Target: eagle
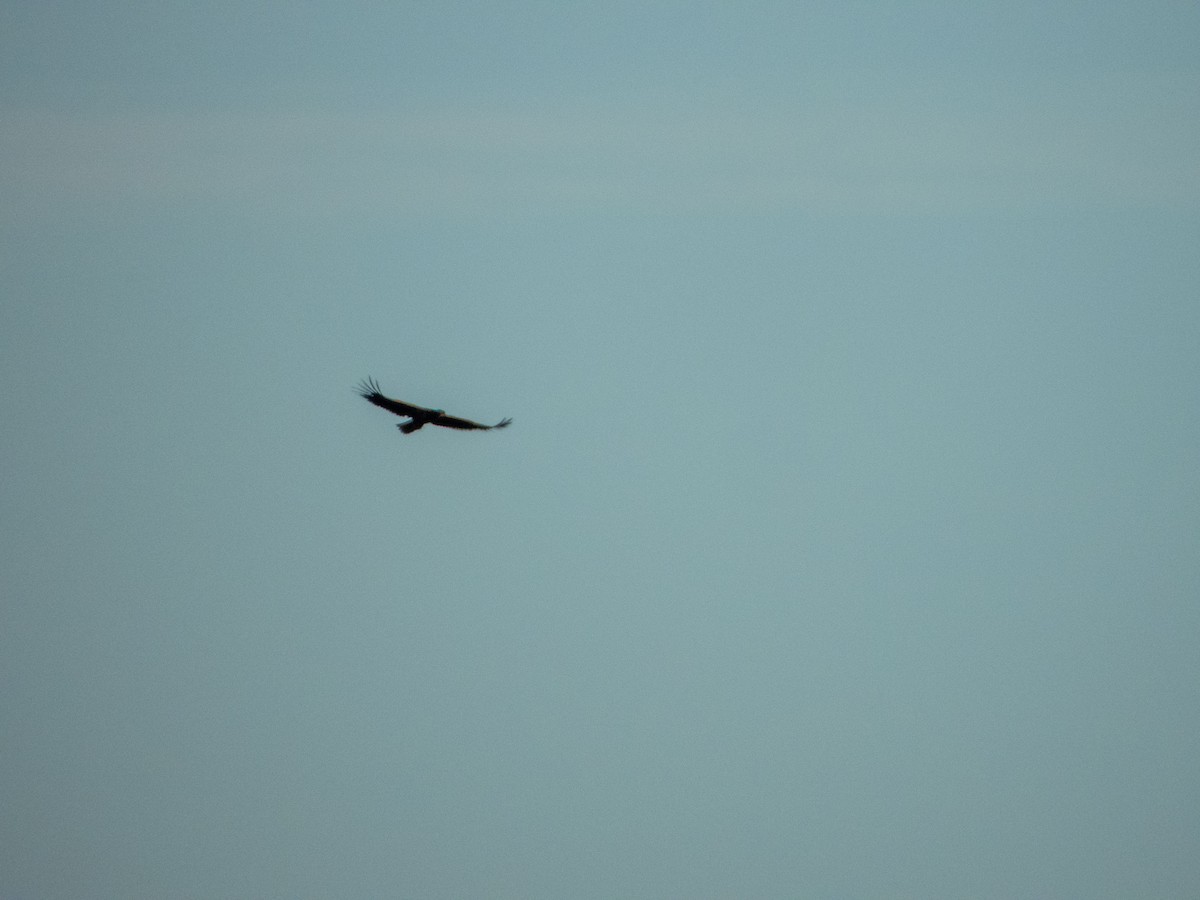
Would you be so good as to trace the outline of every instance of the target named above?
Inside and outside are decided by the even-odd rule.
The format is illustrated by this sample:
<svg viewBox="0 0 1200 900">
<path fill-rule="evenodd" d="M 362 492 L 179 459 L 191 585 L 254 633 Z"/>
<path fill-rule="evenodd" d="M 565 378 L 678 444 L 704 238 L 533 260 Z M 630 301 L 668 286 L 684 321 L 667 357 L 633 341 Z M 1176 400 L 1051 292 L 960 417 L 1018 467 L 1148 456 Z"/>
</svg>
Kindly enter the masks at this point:
<svg viewBox="0 0 1200 900">
<path fill-rule="evenodd" d="M 384 396 L 373 378 L 369 377 L 358 384 L 355 389 L 358 394 L 373 404 L 397 415 L 407 417 L 409 421 L 396 425 L 403 434 L 410 434 L 429 424 L 462 430 L 488 430 L 507 427 L 511 422 L 511 418 L 505 418 L 494 425 L 488 425 L 448 415 L 441 409 L 431 409 L 418 406 Z"/>
</svg>

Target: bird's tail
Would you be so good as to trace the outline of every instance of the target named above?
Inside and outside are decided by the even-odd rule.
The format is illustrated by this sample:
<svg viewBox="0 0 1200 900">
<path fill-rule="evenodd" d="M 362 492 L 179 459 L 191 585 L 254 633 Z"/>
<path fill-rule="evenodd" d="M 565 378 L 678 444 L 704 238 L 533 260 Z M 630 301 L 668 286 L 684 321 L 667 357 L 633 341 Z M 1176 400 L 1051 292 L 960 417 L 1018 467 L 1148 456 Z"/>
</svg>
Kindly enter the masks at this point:
<svg viewBox="0 0 1200 900">
<path fill-rule="evenodd" d="M 425 424 L 423 421 L 415 420 L 411 420 L 407 422 L 399 424 L 396 426 L 403 434 L 410 434 L 421 428 Z"/>
</svg>

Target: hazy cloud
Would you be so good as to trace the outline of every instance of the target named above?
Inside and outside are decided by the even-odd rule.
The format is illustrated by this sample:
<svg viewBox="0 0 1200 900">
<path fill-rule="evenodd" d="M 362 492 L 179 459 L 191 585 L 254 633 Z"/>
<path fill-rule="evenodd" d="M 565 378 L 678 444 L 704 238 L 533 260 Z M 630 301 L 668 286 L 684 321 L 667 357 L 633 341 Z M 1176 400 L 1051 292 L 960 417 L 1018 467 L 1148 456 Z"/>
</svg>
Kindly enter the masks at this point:
<svg viewBox="0 0 1200 900">
<path fill-rule="evenodd" d="M 456 108 L 432 112 L 333 110 L 251 112 L 72 114 L 42 111 L 9 112 L 1 141 L 6 164 L 1 177 L 8 219 L 125 206 L 200 206 L 253 217 L 304 214 L 468 215 L 617 209 L 640 211 L 728 211 L 799 207 L 834 213 L 901 213 L 1037 207 L 1047 203 L 1089 206 L 1194 206 L 1200 197 L 1200 132 L 1196 86 L 1160 77 L 1031 85 L 930 85 L 902 90 L 858 83 L 807 87 L 792 98 L 726 98 L 704 102 L 651 101 L 512 110 Z"/>
</svg>

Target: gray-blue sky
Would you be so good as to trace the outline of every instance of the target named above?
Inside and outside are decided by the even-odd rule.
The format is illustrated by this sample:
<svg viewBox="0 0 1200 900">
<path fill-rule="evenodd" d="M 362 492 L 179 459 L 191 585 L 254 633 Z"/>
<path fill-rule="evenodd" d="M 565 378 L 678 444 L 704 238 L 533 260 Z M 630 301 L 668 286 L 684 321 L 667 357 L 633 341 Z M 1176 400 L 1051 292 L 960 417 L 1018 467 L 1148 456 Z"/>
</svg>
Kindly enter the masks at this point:
<svg viewBox="0 0 1200 900">
<path fill-rule="evenodd" d="M 604 4 L 204 5 L 9 4 L 0 14 L 0 321 L 3 626 L 0 630 L 0 895 L 20 897 L 1017 897 L 1193 896 L 1200 887 L 1198 740 L 1200 346 L 1200 12 L 1184 4 Z M 394 395 L 484 420 L 515 417 L 506 433 L 398 432 L 349 388 L 368 373 Z"/>
</svg>

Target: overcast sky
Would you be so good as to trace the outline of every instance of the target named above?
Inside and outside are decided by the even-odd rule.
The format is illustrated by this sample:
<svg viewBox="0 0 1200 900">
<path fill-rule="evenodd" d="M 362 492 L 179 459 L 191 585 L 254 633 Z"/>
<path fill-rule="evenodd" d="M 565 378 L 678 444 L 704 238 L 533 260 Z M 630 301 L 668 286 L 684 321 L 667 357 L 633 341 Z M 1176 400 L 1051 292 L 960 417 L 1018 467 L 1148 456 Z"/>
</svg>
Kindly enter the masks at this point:
<svg viewBox="0 0 1200 900">
<path fill-rule="evenodd" d="M 1200 878 L 1200 5 L 1173 2 L 263 3 L 5 3 L 0 21 L 0 897 L 32 900 L 202 898 L 1062 898 L 1197 897 Z M 512 428 L 485 434 L 427 428 L 407 437 L 350 389 L 369 375 L 391 396 Z"/>
</svg>

